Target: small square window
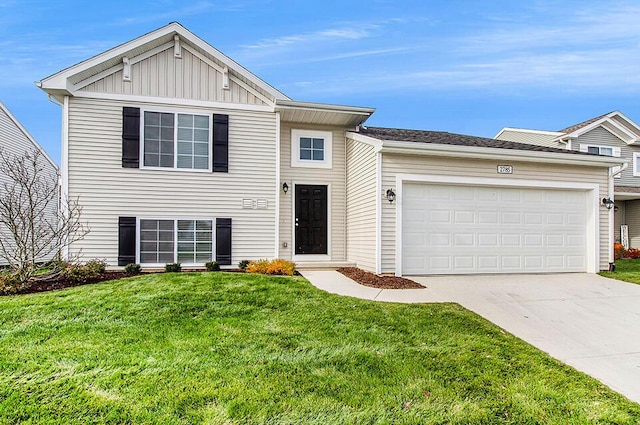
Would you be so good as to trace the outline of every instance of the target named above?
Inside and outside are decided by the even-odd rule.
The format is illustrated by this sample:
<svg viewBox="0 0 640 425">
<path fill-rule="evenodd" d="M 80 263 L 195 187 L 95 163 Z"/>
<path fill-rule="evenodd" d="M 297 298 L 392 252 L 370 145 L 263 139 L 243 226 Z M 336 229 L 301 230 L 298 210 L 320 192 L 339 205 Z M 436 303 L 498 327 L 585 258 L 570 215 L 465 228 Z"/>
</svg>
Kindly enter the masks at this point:
<svg viewBox="0 0 640 425">
<path fill-rule="evenodd" d="M 327 131 L 303 130 L 294 130 L 292 132 L 292 143 L 291 147 L 292 151 L 291 162 L 291 167 L 328 168 L 332 168 L 331 157 L 332 159 L 332 133 Z"/>
</svg>

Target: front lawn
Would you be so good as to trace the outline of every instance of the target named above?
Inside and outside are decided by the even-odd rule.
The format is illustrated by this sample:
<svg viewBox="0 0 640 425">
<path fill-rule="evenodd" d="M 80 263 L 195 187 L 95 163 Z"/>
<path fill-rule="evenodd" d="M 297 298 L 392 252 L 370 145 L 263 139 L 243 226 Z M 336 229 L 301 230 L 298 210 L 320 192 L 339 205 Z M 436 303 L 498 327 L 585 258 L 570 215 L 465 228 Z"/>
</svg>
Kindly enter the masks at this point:
<svg viewBox="0 0 640 425">
<path fill-rule="evenodd" d="M 602 276 L 615 279 L 637 284 L 640 284 L 640 259 L 620 259 L 615 261 L 616 268 L 616 272 L 611 272 L 605 271 L 598 273 Z"/>
<path fill-rule="evenodd" d="M 223 273 L 181 273 L 150 275 L 47 293 L 0 298 L 0 423 L 47 424 L 133 423 L 138 424 L 243 424 L 248 423 L 303 424 L 635 424 L 640 423 L 640 407 L 587 376 L 565 366 L 456 304 L 406 305 L 372 302 L 331 295 L 317 290 L 301 277 L 276 277 Z"/>
</svg>

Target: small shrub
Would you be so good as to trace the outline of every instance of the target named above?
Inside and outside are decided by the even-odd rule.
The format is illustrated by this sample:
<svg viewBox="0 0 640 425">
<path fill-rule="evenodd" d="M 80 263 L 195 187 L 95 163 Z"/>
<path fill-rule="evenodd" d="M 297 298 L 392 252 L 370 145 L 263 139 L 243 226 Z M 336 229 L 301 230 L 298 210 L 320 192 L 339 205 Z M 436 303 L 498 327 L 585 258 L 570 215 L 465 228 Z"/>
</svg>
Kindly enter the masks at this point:
<svg viewBox="0 0 640 425">
<path fill-rule="evenodd" d="M 627 250 L 625 254 L 625 258 L 633 259 L 637 259 L 640 258 L 640 249 L 631 248 Z"/>
<path fill-rule="evenodd" d="M 249 262 L 245 270 L 246 272 L 251 273 L 278 275 L 293 275 L 295 271 L 295 263 L 281 259 L 275 259 L 271 261 L 264 259 Z"/>
<path fill-rule="evenodd" d="M 261 260 L 256 260 L 250 261 L 247 265 L 245 269 L 245 272 L 250 273 L 265 274 L 267 273 L 267 269 L 269 262 L 269 260 L 263 259 L 259 259 Z"/>
<path fill-rule="evenodd" d="M 93 259 L 84 264 L 72 264 L 67 266 L 61 273 L 62 276 L 74 282 L 86 282 L 89 280 L 97 277 L 104 273 L 106 269 L 106 263 L 102 260 Z"/>
<path fill-rule="evenodd" d="M 22 286 L 17 278 L 11 274 L 7 272 L 2 272 L 4 273 L 0 273 L 0 294 L 4 294 L 6 295 L 13 294 L 17 293 L 18 290 L 22 288 Z"/>
<path fill-rule="evenodd" d="M 165 272 L 181 272 L 181 264 L 179 263 L 170 263 L 165 265 Z"/>
<path fill-rule="evenodd" d="M 210 261 L 205 264 L 206 269 L 208 272 L 219 271 L 220 271 L 220 267 L 217 261 Z"/>
<path fill-rule="evenodd" d="M 282 259 L 274 259 L 268 264 L 266 273 L 272 275 L 285 275 L 292 276 L 295 271 L 295 265 L 293 262 Z"/>
<path fill-rule="evenodd" d="M 250 262 L 250 260 L 241 260 L 238 264 L 238 268 L 244 271 L 246 271 L 246 269 L 248 265 Z"/>
<path fill-rule="evenodd" d="M 88 273 L 95 275 L 100 275 L 104 273 L 106 269 L 106 265 L 107 265 L 105 260 L 91 259 L 93 260 L 88 261 L 84 266 L 86 269 Z"/>
<path fill-rule="evenodd" d="M 124 268 L 124 271 L 126 275 L 131 276 L 137 275 L 141 273 L 141 268 L 140 264 L 130 263 L 131 264 L 127 264 Z"/>
<path fill-rule="evenodd" d="M 621 259 L 625 257 L 626 251 L 624 247 L 621 243 L 615 243 L 614 246 L 614 259 L 617 260 Z"/>
</svg>

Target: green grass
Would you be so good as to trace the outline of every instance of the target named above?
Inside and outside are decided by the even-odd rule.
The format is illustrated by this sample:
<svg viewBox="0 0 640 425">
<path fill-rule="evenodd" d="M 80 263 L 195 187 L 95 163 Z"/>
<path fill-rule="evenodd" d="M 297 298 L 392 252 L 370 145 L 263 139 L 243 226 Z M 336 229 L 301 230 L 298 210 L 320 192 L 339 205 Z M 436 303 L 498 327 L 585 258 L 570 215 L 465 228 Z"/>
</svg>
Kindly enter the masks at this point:
<svg viewBox="0 0 640 425">
<path fill-rule="evenodd" d="M 315 289 L 305 279 L 221 273 L 181 273 L 148 275 L 54 292 L 0 298 L 0 424 L 53 424 L 130 423 L 141 424 L 248 424 L 640 424 L 640 406 L 609 390 L 600 383 L 564 365 L 456 304 L 406 305 L 378 303 L 331 295 Z"/>
<path fill-rule="evenodd" d="M 620 259 L 615 261 L 616 268 L 616 272 L 611 272 L 605 271 L 598 273 L 602 276 L 615 279 L 637 284 L 640 284 L 640 259 Z"/>
</svg>

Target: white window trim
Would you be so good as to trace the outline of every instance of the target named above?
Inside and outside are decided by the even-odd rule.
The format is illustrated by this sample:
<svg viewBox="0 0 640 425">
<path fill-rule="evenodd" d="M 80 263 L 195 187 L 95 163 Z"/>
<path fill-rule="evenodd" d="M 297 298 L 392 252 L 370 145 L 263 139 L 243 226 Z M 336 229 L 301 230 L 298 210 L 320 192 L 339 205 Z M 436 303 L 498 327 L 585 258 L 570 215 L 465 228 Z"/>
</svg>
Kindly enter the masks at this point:
<svg viewBox="0 0 640 425">
<path fill-rule="evenodd" d="M 216 261 L 215 243 L 216 239 L 216 219 L 209 217 L 177 217 L 155 216 L 144 216 L 142 217 L 136 217 L 136 263 L 137 263 L 144 267 L 150 267 L 154 268 L 161 267 L 163 268 L 167 263 L 141 263 L 140 258 L 141 230 L 141 226 L 140 222 L 143 220 L 168 220 L 173 221 L 174 227 L 174 254 L 173 263 L 177 263 L 178 253 L 178 230 L 177 221 L 182 220 L 195 221 L 199 220 L 212 222 L 212 261 Z M 203 267 L 205 263 L 181 263 L 181 266 L 188 267 Z"/>
<path fill-rule="evenodd" d="M 211 139 L 213 134 L 213 114 L 204 111 L 190 110 L 166 109 L 146 109 L 140 108 L 140 140 L 139 147 L 140 169 L 153 170 L 204 173 L 211 173 L 213 169 L 212 167 L 213 161 L 213 152 Z M 177 153 L 178 145 L 177 134 L 178 130 L 177 119 L 178 114 L 209 116 L 209 122 L 208 161 L 208 169 L 177 168 Z M 162 113 L 174 114 L 174 160 L 173 167 L 166 167 L 144 166 L 144 129 L 145 125 L 144 118 L 145 112 Z"/>
<path fill-rule="evenodd" d="M 291 131 L 291 167 L 321 168 L 326 169 L 332 169 L 332 132 L 328 131 L 294 129 L 293 129 Z M 300 137 L 320 138 L 324 139 L 324 160 L 300 160 Z"/>
<path fill-rule="evenodd" d="M 611 157 L 620 157 L 621 155 L 621 149 L 620 147 L 608 146 L 604 145 L 586 144 L 580 144 L 579 149 L 582 152 L 588 152 L 589 147 L 590 148 L 597 148 L 600 150 L 599 151 L 604 148 L 605 149 L 611 149 L 612 153 Z M 603 154 L 598 153 L 601 155 Z"/>
<path fill-rule="evenodd" d="M 640 152 L 633 152 L 633 176 L 636 177 L 640 177 L 640 171 L 637 170 L 638 161 L 640 157 Z"/>
</svg>

